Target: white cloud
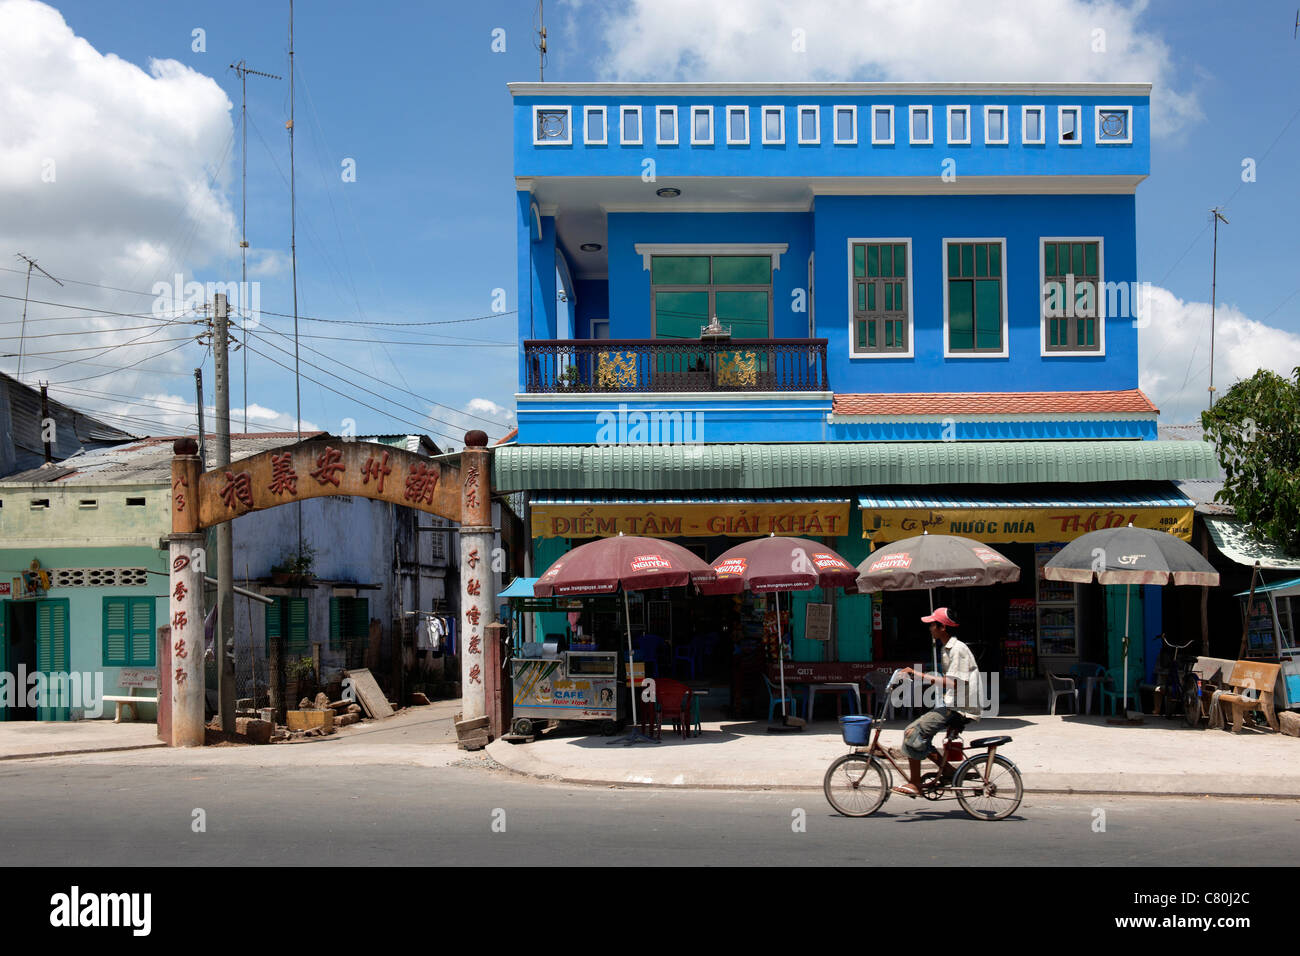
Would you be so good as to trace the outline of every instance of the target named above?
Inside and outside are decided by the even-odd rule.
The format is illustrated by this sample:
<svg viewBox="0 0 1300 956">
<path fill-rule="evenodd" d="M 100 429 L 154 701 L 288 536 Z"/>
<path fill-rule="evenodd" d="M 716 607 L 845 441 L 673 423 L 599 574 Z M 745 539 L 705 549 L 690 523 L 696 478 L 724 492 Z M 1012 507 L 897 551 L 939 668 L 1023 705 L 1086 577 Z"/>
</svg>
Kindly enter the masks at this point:
<svg viewBox="0 0 1300 956">
<path fill-rule="evenodd" d="M 735 0 L 708 4 L 692 0 L 632 0 L 615 8 L 580 0 L 567 0 L 572 7 L 591 11 L 601 20 L 603 52 L 597 59 L 597 74 L 618 81 L 722 80 L 1054 81 L 1152 81 L 1152 131 L 1158 135 L 1174 133 L 1202 116 L 1195 94 L 1176 89 L 1172 54 L 1166 44 L 1140 24 L 1147 2 L 1114 0 L 827 0 L 799 5 L 783 0 Z M 796 31 L 802 31 L 805 52 L 797 52 Z M 579 50 L 583 41 L 574 25 L 571 38 Z"/>
<path fill-rule="evenodd" d="M 1151 287 L 1150 324 L 1139 329 L 1140 386 L 1161 410 L 1160 421 L 1168 423 L 1199 422 L 1199 414 L 1208 407 L 1210 323 L 1210 304 L 1206 302 L 1185 302 L 1164 288 Z M 1270 369 L 1288 377 L 1300 362 L 1300 335 L 1252 320 L 1231 304 L 1219 303 L 1215 311 L 1214 365 L 1216 394 L 1221 397 L 1235 381 L 1248 378 L 1261 368 Z"/>
<path fill-rule="evenodd" d="M 474 414 L 481 414 L 487 417 L 493 417 L 509 421 L 514 419 L 514 411 L 507 408 L 489 399 L 477 397 L 470 400 L 465 407 L 467 411 Z"/>
<path fill-rule="evenodd" d="M 157 278 L 194 277 L 194 271 L 237 254 L 235 219 L 226 195 L 233 130 L 230 101 L 215 81 L 174 60 L 151 60 L 146 71 L 77 37 L 58 11 L 34 0 L 0 0 L 0 260 L 7 271 L 24 265 L 11 254 L 21 250 L 66 284 L 61 288 L 36 274 L 31 285 L 31 298 L 81 307 L 72 309 L 32 303 L 27 333 L 89 331 L 93 335 L 29 340 L 25 345 L 24 379 L 45 368 L 44 380 L 70 382 L 145 359 L 140 368 L 98 378 L 86 387 L 136 394 L 157 381 L 157 369 L 180 372 L 194 366 L 195 348 L 160 354 L 181 342 L 125 346 L 134 337 L 153 343 L 194 334 L 193 327 L 123 331 L 126 326 L 150 326 L 153 299 L 100 288 L 104 285 L 149 292 Z M 0 270 L 0 292 L 19 299 L 0 299 L 4 320 L 20 317 L 25 274 Z M 145 314 L 133 317 L 83 318 L 86 308 Z M 89 345 L 120 346 L 112 351 L 31 355 Z M 0 365 L 12 373 L 17 360 L 6 357 Z M 202 282 L 227 278 L 199 273 Z"/>
</svg>

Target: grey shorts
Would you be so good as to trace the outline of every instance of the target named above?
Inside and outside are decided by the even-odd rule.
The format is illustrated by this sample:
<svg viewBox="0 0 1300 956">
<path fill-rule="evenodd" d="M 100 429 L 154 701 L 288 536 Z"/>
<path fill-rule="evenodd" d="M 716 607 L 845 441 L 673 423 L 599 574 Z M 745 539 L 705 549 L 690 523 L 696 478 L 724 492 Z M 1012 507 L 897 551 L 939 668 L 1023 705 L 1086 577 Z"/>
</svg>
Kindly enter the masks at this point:
<svg viewBox="0 0 1300 956">
<path fill-rule="evenodd" d="M 910 759 L 923 760 L 928 756 L 932 748 L 932 740 L 938 733 L 951 725 L 954 721 L 962 716 L 957 710 L 945 706 L 924 714 L 907 726 L 904 733 L 902 750 Z"/>
</svg>

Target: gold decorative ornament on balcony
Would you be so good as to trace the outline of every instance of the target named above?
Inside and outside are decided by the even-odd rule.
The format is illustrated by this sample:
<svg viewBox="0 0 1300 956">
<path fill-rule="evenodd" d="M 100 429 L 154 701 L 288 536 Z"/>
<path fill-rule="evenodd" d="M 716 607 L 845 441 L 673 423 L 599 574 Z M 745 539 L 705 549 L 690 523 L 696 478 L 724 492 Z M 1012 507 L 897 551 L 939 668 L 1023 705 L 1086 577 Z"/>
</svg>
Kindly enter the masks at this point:
<svg viewBox="0 0 1300 956">
<path fill-rule="evenodd" d="M 755 351 L 730 353 L 730 360 L 726 354 L 718 355 L 717 380 L 719 385 L 742 388 L 755 386 L 757 381 L 757 359 Z"/>
<path fill-rule="evenodd" d="M 635 388 L 637 383 L 636 354 L 628 351 L 626 359 L 623 352 L 606 352 L 598 353 L 597 384 L 599 388 L 620 389 Z"/>
</svg>

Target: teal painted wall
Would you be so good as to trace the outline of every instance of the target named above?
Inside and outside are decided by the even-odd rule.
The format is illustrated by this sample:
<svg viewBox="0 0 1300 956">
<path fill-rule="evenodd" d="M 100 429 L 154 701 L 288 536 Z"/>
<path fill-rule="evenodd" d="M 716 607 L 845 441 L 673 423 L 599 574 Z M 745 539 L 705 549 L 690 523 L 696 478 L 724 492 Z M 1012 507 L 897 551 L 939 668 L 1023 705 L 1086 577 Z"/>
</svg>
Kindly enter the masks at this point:
<svg viewBox="0 0 1300 956">
<path fill-rule="evenodd" d="M 837 623 L 836 630 L 840 661 L 870 661 L 872 657 L 872 608 L 873 596 L 865 594 L 847 595 L 842 593 L 837 597 L 836 612 Z M 862 537 L 861 510 L 855 505 L 850 505 L 849 533 L 834 540 L 840 555 L 854 565 L 861 563 L 870 553 L 869 542 Z"/>
<path fill-rule="evenodd" d="M 532 576 L 539 577 L 549 568 L 552 563 L 570 550 L 570 540 L 562 538 L 534 538 L 533 543 L 533 567 Z M 568 621 L 566 612 L 534 613 L 534 640 L 541 642 L 547 633 L 556 633 L 563 634 L 567 632 Z"/>
<path fill-rule="evenodd" d="M 1122 689 L 1124 669 L 1123 642 L 1125 623 L 1126 590 L 1130 591 L 1129 600 L 1129 623 L 1128 632 L 1130 639 L 1127 667 L 1128 679 L 1128 691 L 1130 698 L 1137 696 L 1136 689 L 1138 683 L 1145 679 L 1146 666 L 1144 649 L 1146 645 L 1144 621 L 1145 611 L 1144 593 L 1146 589 L 1141 586 L 1105 585 L 1108 667 L 1116 676 L 1116 689 Z"/>
<path fill-rule="evenodd" d="M 0 580 L 7 581 L 29 567 L 34 557 L 44 569 L 110 567 L 146 568 L 159 574 L 149 574 L 147 585 L 139 587 L 51 587 L 46 596 L 50 598 L 66 598 L 69 603 L 69 624 L 70 664 L 73 671 L 103 674 L 103 692 L 107 695 L 127 693 L 118 684 L 122 668 L 103 666 L 103 598 L 155 595 L 155 628 L 166 623 L 169 603 L 168 599 L 167 554 L 156 549 L 140 547 L 96 548 L 0 549 Z M 140 707 L 140 717 L 147 720 L 156 718 L 152 704 Z M 106 705 L 98 719 L 113 719 L 114 707 Z"/>
</svg>

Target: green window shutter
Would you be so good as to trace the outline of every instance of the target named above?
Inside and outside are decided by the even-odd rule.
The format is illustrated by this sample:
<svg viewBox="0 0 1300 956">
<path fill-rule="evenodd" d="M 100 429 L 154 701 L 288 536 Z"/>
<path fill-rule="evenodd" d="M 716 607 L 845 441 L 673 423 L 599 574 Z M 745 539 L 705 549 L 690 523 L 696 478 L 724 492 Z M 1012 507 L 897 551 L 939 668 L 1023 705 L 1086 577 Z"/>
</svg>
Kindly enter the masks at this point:
<svg viewBox="0 0 1300 956">
<path fill-rule="evenodd" d="M 265 651 L 268 661 L 271 656 L 271 640 L 281 635 L 282 603 L 283 599 L 276 597 L 271 604 L 265 606 L 265 630 L 266 634 Z"/>
<path fill-rule="evenodd" d="M 351 635 L 353 639 L 362 641 L 364 646 L 368 646 L 369 638 L 369 625 L 370 619 L 368 607 L 369 603 L 368 598 L 354 598 L 351 603 L 351 622 L 352 628 Z"/>
<path fill-rule="evenodd" d="M 125 666 L 127 659 L 127 644 L 128 640 L 127 623 L 127 598 L 107 598 L 103 598 L 103 665 L 108 666 Z"/>
<path fill-rule="evenodd" d="M 130 619 L 130 656 L 129 661 L 131 665 L 149 667 L 154 666 L 156 662 L 156 655 L 154 633 L 156 599 L 149 597 L 129 599 Z"/>
<path fill-rule="evenodd" d="M 329 628 L 329 649 L 339 651 L 342 647 L 342 641 L 346 608 L 342 605 L 345 599 L 337 598 L 331 598 L 329 604 L 330 621 Z"/>
<path fill-rule="evenodd" d="M 307 600 L 303 598 L 293 598 L 288 600 L 288 624 L 287 645 L 289 653 L 303 655 L 309 652 L 310 646 L 308 627 Z"/>
<path fill-rule="evenodd" d="M 37 668 L 47 673 L 67 672 L 69 667 L 68 652 L 68 599 L 63 599 L 40 601 L 37 606 Z"/>
</svg>

